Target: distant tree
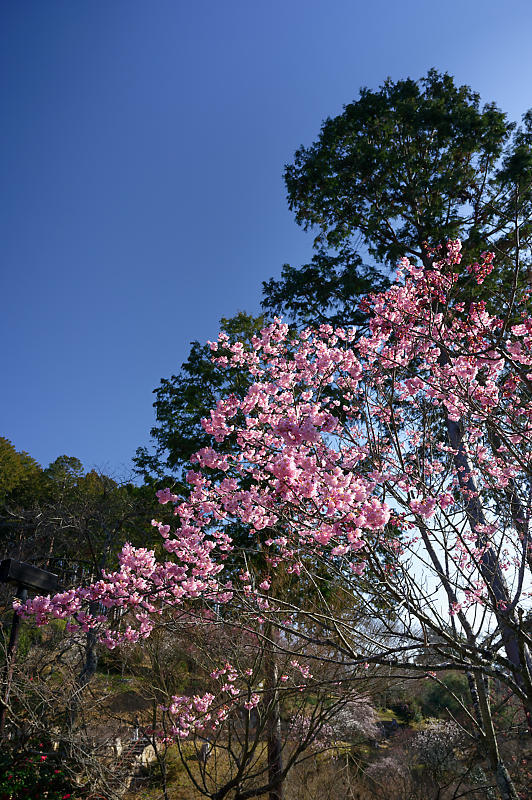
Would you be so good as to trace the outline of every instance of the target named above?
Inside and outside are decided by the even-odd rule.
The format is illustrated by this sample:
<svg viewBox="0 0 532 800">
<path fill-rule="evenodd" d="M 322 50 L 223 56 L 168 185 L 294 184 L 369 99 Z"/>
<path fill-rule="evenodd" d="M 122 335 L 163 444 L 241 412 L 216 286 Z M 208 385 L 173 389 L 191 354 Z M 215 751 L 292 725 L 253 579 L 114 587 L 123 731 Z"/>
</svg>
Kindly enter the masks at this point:
<svg viewBox="0 0 532 800">
<path fill-rule="evenodd" d="M 151 531 L 149 524 L 154 505 L 153 491 L 149 488 L 118 483 L 110 477 L 95 470 L 86 473 L 81 461 L 76 457 L 61 455 L 43 469 L 28 453 L 18 453 L 8 439 L 0 439 L 1 478 L 3 486 L 2 501 L 0 505 L 0 544 L 2 557 L 11 557 L 29 561 L 39 567 L 59 569 L 63 581 L 91 578 L 109 562 L 125 540 L 132 536 L 140 543 L 146 543 Z"/>
<path fill-rule="evenodd" d="M 54 496 L 74 488 L 81 479 L 85 472 L 82 462 L 78 458 L 70 456 L 62 455 L 53 461 L 44 471 L 44 477 L 48 480 L 50 492 Z"/>
<path fill-rule="evenodd" d="M 4 505 L 9 498 L 23 497 L 25 493 L 35 494 L 36 485 L 42 482 L 42 468 L 34 458 L 24 451 L 18 452 L 10 441 L 4 437 L 0 437 L 0 505 Z"/>
</svg>

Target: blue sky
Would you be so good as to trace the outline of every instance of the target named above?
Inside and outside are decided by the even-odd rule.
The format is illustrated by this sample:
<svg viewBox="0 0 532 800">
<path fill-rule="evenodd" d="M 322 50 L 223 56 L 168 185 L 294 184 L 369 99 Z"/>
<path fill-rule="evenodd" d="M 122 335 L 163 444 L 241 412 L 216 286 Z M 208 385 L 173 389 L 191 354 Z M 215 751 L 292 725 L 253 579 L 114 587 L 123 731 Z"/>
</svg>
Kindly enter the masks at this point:
<svg viewBox="0 0 532 800">
<path fill-rule="evenodd" d="M 0 433 L 45 465 L 64 452 L 119 477 L 127 477 L 136 447 L 147 442 L 154 419 L 152 389 L 176 371 L 189 352 L 189 341 L 216 337 L 219 318 L 243 310 L 258 312 L 262 281 L 279 273 L 283 263 L 303 264 L 310 254 L 312 236 L 298 228 L 287 208 L 282 173 L 298 145 L 313 142 L 323 120 L 357 96 L 360 86 L 378 87 L 387 76 L 419 78 L 433 66 L 472 86 L 487 101 L 494 100 L 516 121 L 532 103 L 532 3 L 528 0 L 451 0 L 447 2 L 378 0 L 268 0 L 181 1 L 157 0 L 5 0 L 0 3 L 0 83 L 2 122 L 0 129 L 0 261 L 2 384 L 0 392 Z"/>
</svg>

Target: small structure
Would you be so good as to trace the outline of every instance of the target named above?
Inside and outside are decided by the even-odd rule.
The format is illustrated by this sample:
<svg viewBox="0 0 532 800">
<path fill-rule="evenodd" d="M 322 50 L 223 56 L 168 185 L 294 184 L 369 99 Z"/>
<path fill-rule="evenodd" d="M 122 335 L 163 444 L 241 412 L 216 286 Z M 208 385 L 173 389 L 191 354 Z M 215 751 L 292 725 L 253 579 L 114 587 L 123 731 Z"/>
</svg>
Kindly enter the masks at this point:
<svg viewBox="0 0 532 800">
<path fill-rule="evenodd" d="M 198 760 L 201 765 L 204 766 L 206 765 L 209 755 L 212 749 L 212 743 L 208 740 L 204 740 L 198 752 Z"/>
<path fill-rule="evenodd" d="M 58 576 L 29 564 L 11 559 L 5 559 L 0 564 L 0 582 L 7 583 L 12 583 L 17 586 L 16 597 L 23 603 L 27 600 L 28 590 L 37 591 L 41 593 L 52 593 L 58 589 Z M 10 694 L 13 671 L 21 621 L 21 617 L 15 611 L 12 622 L 9 641 L 6 656 L 6 663 L 2 680 L 3 689 L 0 704 L 0 738 L 4 737 L 5 722 Z"/>
</svg>

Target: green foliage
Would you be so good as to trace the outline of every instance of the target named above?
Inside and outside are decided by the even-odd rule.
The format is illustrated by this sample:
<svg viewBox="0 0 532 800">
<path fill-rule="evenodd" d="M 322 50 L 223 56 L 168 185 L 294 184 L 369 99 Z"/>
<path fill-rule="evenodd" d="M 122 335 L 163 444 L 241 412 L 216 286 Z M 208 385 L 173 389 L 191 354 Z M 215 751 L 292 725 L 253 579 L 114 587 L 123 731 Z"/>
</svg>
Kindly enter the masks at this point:
<svg viewBox="0 0 532 800">
<path fill-rule="evenodd" d="M 36 460 L 24 451 L 18 452 L 10 441 L 4 437 L 0 437 L 0 505 L 12 498 L 20 498 L 21 500 L 30 496 L 41 486 L 43 478 L 43 470 Z"/>
<path fill-rule="evenodd" d="M 431 682 L 422 694 L 420 698 L 422 712 L 424 717 L 447 717 L 449 712 L 454 715 L 459 715 L 462 711 L 459 700 L 468 708 L 471 702 L 467 680 L 465 675 L 453 672 L 449 672 L 442 680 L 442 683 Z"/>
<path fill-rule="evenodd" d="M 0 540 L 3 557 L 13 557 L 58 573 L 61 585 L 67 586 L 92 579 L 103 567 L 111 568 L 116 565 L 116 556 L 125 542 L 130 541 L 139 546 L 160 545 L 160 537 L 156 537 L 150 522 L 158 505 L 152 487 L 138 487 L 132 484 L 120 485 L 110 477 L 93 470 L 86 473 L 80 459 L 62 454 L 43 470 L 27 453 L 18 453 L 8 439 L 0 439 L 0 477 L 4 491 L 0 501 Z"/>
<path fill-rule="evenodd" d="M 500 271 L 482 286 L 468 285 L 469 296 L 493 296 L 495 288 L 508 294 L 512 289 L 511 271 L 516 257 L 528 264 L 532 214 L 532 112 L 526 113 L 518 130 L 492 102 L 481 108 L 479 95 L 467 86 L 457 86 L 452 77 L 432 69 L 422 80 L 386 80 L 378 90 L 361 89 L 359 99 L 345 106 L 342 114 L 326 120 L 314 145 L 300 148 L 285 173 L 289 205 L 300 225 L 318 229 L 317 251 L 309 263 L 297 268 L 285 263 L 280 279 L 263 282 L 263 308 L 267 313 L 284 315 L 297 324 L 364 325 L 366 318 L 359 304 L 364 295 L 387 286 L 382 265 L 391 266 L 405 254 L 429 264 L 429 248 L 456 236 L 462 237 L 467 258 L 474 259 L 486 247 L 495 247 Z M 138 449 L 134 460 L 138 474 L 153 482 L 183 477 L 183 469 L 193 452 L 213 443 L 200 424 L 222 396 L 246 391 L 240 371 L 223 369 L 211 363 L 209 347 L 193 341 L 189 357 L 176 375 L 162 380 L 155 392 L 156 425 L 150 430 L 154 447 Z M 221 326 L 231 340 L 249 341 L 265 320 L 240 313 L 231 319 L 222 319 Z M 380 266 L 364 264 L 363 256 L 370 254 Z M 519 243 L 516 237 L 515 222 L 519 222 Z"/>
<path fill-rule="evenodd" d="M 312 258 L 310 263 L 297 268 L 284 264 L 280 280 L 271 279 L 263 283 L 263 296 L 262 307 L 270 313 L 285 316 L 301 325 L 314 325 L 324 323 L 335 325 L 351 325 L 358 326 L 366 322 L 366 316 L 359 307 L 359 299 L 370 292 L 384 290 L 388 283 L 386 278 L 374 268 L 363 264 L 360 256 L 344 246 L 337 254 L 329 253 L 322 247 Z"/>
<path fill-rule="evenodd" d="M 400 721 L 409 724 L 413 722 L 420 722 L 423 716 L 419 700 L 415 696 L 406 696 L 399 701 L 394 702 L 389 706 Z"/>
<path fill-rule="evenodd" d="M 73 800 L 80 797 L 71 781 L 65 773 L 61 758 L 50 750 L 49 743 L 40 742 L 36 743 L 29 742 L 23 750 L 5 749 L 0 755 L 0 800 L 18 800 L 22 798 L 29 800 Z"/>
<path fill-rule="evenodd" d="M 82 463 L 78 458 L 70 456 L 62 455 L 53 461 L 44 471 L 43 475 L 48 484 L 47 488 L 50 496 L 55 498 L 79 485 L 83 478 L 84 474 L 84 469 Z"/>
<path fill-rule="evenodd" d="M 38 627 L 34 624 L 26 622 L 20 626 L 16 652 L 16 658 L 19 663 L 23 663 L 33 647 L 40 646 L 53 647 L 58 645 L 64 637 L 66 624 L 66 620 L 51 620 L 47 627 Z M 4 667 L 13 616 L 13 610 L 9 608 L 0 628 L 0 668 Z"/>
<path fill-rule="evenodd" d="M 191 342 L 191 350 L 188 358 L 177 374 L 168 379 L 161 379 L 161 383 L 154 391 L 156 398 L 154 405 L 157 423 L 150 431 L 155 448 L 151 451 L 145 447 L 138 448 L 134 460 L 136 470 L 147 481 L 152 481 L 175 478 L 182 479 L 184 470 L 192 454 L 202 447 L 212 446 L 214 439 L 203 430 L 201 419 L 209 416 L 210 410 L 214 408 L 219 399 L 233 393 L 242 396 L 248 388 L 248 378 L 239 370 L 220 367 L 212 363 L 210 347 L 196 342 Z M 241 341 L 249 343 L 253 335 L 257 334 L 265 324 L 263 316 L 255 317 L 240 311 L 235 317 L 221 320 L 221 330 L 228 335 L 230 343 Z M 225 446 L 231 448 L 231 441 Z"/>
<path fill-rule="evenodd" d="M 265 281 L 263 307 L 270 312 L 285 313 L 299 323 L 330 321 L 334 324 L 359 324 L 358 302 L 365 291 L 379 289 L 383 281 L 375 267 L 363 266 L 362 255 L 369 254 L 381 265 L 391 267 L 405 254 L 427 265 L 431 262 L 429 249 L 451 238 L 461 237 L 466 259 L 474 261 L 484 249 L 495 249 L 499 271 L 479 287 L 468 288 L 470 297 L 490 298 L 494 291 L 512 292 L 514 265 L 519 262 L 522 269 L 516 288 L 524 287 L 529 264 L 532 226 L 532 112 L 527 112 L 518 130 L 492 102 L 481 108 L 479 95 L 467 86 L 456 86 L 452 77 L 432 69 L 422 80 L 386 80 L 378 90 L 361 89 L 359 99 L 345 106 L 342 114 L 325 120 L 316 143 L 299 149 L 285 171 L 289 205 L 301 226 L 318 230 L 316 256 L 299 270 L 286 264 L 280 280 Z"/>
<path fill-rule="evenodd" d="M 392 265 L 405 254 L 422 257 L 424 241 L 433 246 L 449 238 L 466 237 L 473 226 L 478 233 L 486 231 L 498 214 L 486 192 L 486 177 L 492 178 L 512 128 L 503 113 L 492 104 L 480 109 L 479 96 L 466 86 L 457 87 L 451 76 L 432 70 L 418 82 L 408 79 L 394 82 L 389 78 L 378 91 L 361 90 L 359 100 L 347 105 L 341 115 L 324 121 L 318 141 L 309 148 L 300 148 L 285 173 L 290 209 L 294 210 L 299 225 L 320 227 L 329 245 L 338 246 L 356 232 L 361 233 L 370 252 L 377 259 Z"/>
</svg>

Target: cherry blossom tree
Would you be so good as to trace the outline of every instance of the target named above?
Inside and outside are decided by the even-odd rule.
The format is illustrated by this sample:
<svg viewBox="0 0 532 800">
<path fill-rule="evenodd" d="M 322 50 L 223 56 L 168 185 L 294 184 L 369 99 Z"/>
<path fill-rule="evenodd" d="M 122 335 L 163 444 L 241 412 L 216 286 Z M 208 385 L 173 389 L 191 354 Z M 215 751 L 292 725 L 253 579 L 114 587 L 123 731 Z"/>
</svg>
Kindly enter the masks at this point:
<svg viewBox="0 0 532 800">
<path fill-rule="evenodd" d="M 518 797 L 497 747 L 485 677 L 495 677 L 520 699 L 529 720 L 532 709 L 530 633 L 525 620 L 530 600 L 531 545 L 529 532 L 532 413 L 532 320 L 525 297 L 517 296 L 517 264 L 513 292 L 499 317 L 487 312 L 484 302 L 463 303 L 461 290 L 465 278 L 480 284 L 494 268 L 492 253 L 463 269 L 458 240 L 432 253 L 432 265 L 421 268 L 402 258 L 395 282 L 387 291 L 368 296 L 363 305 L 370 318 L 369 333 L 325 325 L 296 334 L 278 319 L 252 339 L 252 347 L 230 342 L 224 333 L 211 347 L 216 364 L 243 370 L 251 380 L 246 396 L 222 398 L 202 424 L 221 446 L 197 451 L 187 478 L 192 490 L 185 500 L 167 489 L 158 493 L 160 504 L 173 506 L 174 521 L 154 521 L 169 556 L 163 563 L 145 549 L 125 546 L 118 570 L 87 587 L 28 602 L 20 611 L 43 622 L 52 617 L 71 618 L 70 625 L 99 630 L 100 640 L 110 648 L 148 636 L 164 610 L 202 601 L 216 614 L 231 607 L 231 618 L 260 637 L 268 625 L 279 631 L 271 640 L 280 652 L 294 651 L 294 667 L 307 679 L 317 659 L 342 666 L 351 680 L 385 667 L 402 667 L 428 675 L 452 669 L 468 674 L 473 702 L 470 721 L 480 739 L 503 798 Z M 231 703 L 255 703 L 248 683 L 237 675 L 229 688 L 226 680 L 217 696 L 173 698 L 169 705 L 175 736 L 185 736 L 206 722 L 217 728 Z M 281 565 L 286 573 L 314 588 L 307 598 L 273 595 L 270 580 Z M 240 546 L 243 566 L 238 575 L 224 567 L 236 545 L 230 534 L 235 523 L 249 527 L 248 545 Z M 102 608 L 123 608 L 120 626 L 110 625 L 106 614 L 90 614 L 87 607 L 97 601 Z M 263 552 L 270 574 L 245 568 L 246 553 Z M 230 437 L 238 443 L 229 453 L 222 445 Z M 210 710 L 224 698 L 221 715 Z"/>
</svg>

